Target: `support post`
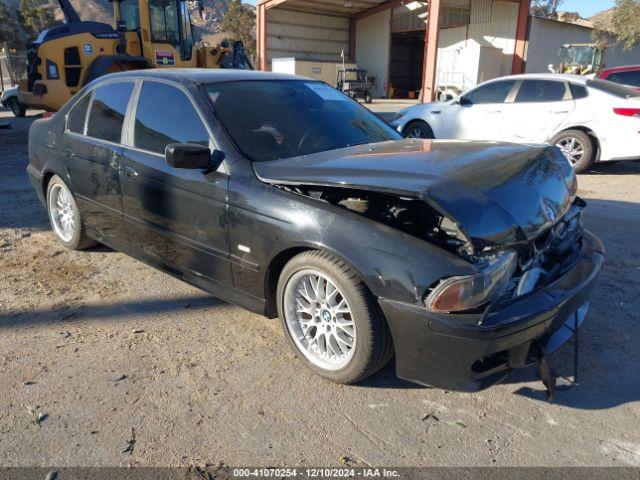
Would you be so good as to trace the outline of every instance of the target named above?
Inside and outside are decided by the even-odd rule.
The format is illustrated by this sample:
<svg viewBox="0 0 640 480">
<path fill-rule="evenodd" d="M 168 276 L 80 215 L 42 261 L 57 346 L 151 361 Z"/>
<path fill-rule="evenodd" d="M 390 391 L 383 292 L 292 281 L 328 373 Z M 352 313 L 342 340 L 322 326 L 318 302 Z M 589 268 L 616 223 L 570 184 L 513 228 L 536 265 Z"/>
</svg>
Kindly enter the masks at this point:
<svg viewBox="0 0 640 480">
<path fill-rule="evenodd" d="M 440 10 L 441 0 L 430 0 L 428 8 L 427 26 L 425 38 L 423 77 L 421 97 L 421 102 L 428 102 L 436 100 L 436 67 L 440 28 Z"/>
<path fill-rule="evenodd" d="M 356 63 L 357 39 L 357 22 L 356 18 L 352 16 L 349 20 L 349 61 L 352 63 Z"/>
<path fill-rule="evenodd" d="M 257 32 L 257 65 L 259 70 L 263 71 L 267 71 L 267 24 L 266 20 L 267 12 L 266 4 L 257 4 L 257 11 L 256 28 Z"/>
<path fill-rule="evenodd" d="M 528 25 L 529 21 L 531 0 L 520 0 L 519 5 L 519 10 L 515 42 L 515 48 L 512 66 L 512 74 L 519 74 L 524 73 L 525 52 L 526 46 Z"/>
</svg>

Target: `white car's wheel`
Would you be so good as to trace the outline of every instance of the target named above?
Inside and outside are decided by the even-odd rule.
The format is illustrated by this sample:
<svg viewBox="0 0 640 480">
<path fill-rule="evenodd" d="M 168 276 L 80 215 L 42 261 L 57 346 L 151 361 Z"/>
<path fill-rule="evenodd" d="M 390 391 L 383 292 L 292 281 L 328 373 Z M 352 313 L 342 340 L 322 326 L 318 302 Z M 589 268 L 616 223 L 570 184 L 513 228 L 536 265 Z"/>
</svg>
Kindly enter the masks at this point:
<svg viewBox="0 0 640 480">
<path fill-rule="evenodd" d="M 406 138 L 434 139 L 435 137 L 433 132 L 430 126 L 426 122 L 420 121 L 413 121 L 407 125 L 403 131 L 404 138 Z"/>
<path fill-rule="evenodd" d="M 560 149 L 571 165 L 575 172 L 580 173 L 586 171 L 592 164 L 595 159 L 595 150 L 592 139 L 585 132 L 578 130 L 567 130 L 559 134 L 553 139 L 551 143 Z"/>
<path fill-rule="evenodd" d="M 348 384 L 360 381 L 376 372 L 388 362 L 393 353 L 390 333 L 375 299 L 364 284 L 348 265 L 332 255 L 317 251 L 309 251 L 295 257 L 284 267 L 279 280 L 277 294 L 278 310 L 285 332 L 306 366 L 323 377 L 338 383 Z"/>
</svg>

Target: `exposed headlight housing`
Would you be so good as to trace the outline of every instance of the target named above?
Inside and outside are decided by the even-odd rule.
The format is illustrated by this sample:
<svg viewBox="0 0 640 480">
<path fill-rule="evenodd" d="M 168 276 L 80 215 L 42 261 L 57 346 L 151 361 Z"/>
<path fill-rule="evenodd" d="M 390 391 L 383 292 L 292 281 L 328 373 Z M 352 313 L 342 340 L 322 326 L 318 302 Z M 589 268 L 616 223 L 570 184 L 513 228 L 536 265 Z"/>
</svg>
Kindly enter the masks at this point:
<svg viewBox="0 0 640 480">
<path fill-rule="evenodd" d="M 442 280 L 424 299 L 425 306 L 434 312 L 445 313 L 461 312 L 474 309 L 490 302 L 502 294 L 509 285 L 514 272 L 517 266 L 517 253 L 512 250 L 505 250 L 484 257 L 478 262 L 479 272 L 473 275 L 450 277 Z"/>
</svg>

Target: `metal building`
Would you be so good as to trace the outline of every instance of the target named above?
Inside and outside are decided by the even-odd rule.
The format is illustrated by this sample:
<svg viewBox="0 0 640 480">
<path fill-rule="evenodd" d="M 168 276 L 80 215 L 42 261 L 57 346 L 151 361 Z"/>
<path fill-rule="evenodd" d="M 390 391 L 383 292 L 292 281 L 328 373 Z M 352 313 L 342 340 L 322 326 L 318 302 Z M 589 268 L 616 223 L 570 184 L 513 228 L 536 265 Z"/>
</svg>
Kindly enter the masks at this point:
<svg viewBox="0 0 640 480">
<path fill-rule="evenodd" d="M 289 58 L 329 65 L 350 62 L 367 69 L 375 97 L 412 98 L 420 97 L 423 101 L 431 101 L 444 91 L 462 91 L 490 78 L 523 71 L 527 28 L 531 0 L 436 0 L 422 1 L 399 0 L 259 0 L 257 7 L 258 68 L 270 71 L 273 59 Z"/>
</svg>

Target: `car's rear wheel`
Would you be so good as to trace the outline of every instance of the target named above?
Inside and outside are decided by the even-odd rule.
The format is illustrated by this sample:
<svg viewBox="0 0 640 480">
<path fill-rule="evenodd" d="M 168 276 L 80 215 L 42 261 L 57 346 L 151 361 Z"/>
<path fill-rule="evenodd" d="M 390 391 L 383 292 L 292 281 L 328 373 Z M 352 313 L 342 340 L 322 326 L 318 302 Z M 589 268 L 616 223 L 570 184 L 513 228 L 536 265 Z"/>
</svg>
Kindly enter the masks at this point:
<svg viewBox="0 0 640 480">
<path fill-rule="evenodd" d="M 8 104 L 14 116 L 19 117 L 24 117 L 26 114 L 26 109 L 24 105 L 20 104 L 18 98 L 14 97 L 13 97 L 9 99 Z"/>
<path fill-rule="evenodd" d="M 86 235 L 84 226 L 81 219 L 80 213 L 75 200 L 69 188 L 59 176 L 54 175 L 49 182 L 47 188 L 47 208 L 52 228 L 58 239 L 64 246 L 72 250 L 80 250 L 95 245 L 95 241 Z"/>
<path fill-rule="evenodd" d="M 567 130 L 557 135 L 551 142 L 559 148 L 568 160 L 575 172 L 580 173 L 585 171 L 591 166 L 595 159 L 595 150 L 593 142 L 589 135 L 582 131 L 578 130 Z"/>
<path fill-rule="evenodd" d="M 391 358 L 393 351 L 390 333 L 373 295 L 349 266 L 331 254 L 317 251 L 309 251 L 296 256 L 283 269 L 278 283 L 277 294 L 278 311 L 285 331 L 295 349 L 306 366 L 328 380 L 339 383 L 350 384 L 363 380 L 383 367 Z"/>
<path fill-rule="evenodd" d="M 404 138 L 412 138 L 431 139 L 435 138 L 434 134 L 430 126 L 426 122 L 420 121 L 415 121 L 408 124 L 403 131 Z"/>
</svg>

